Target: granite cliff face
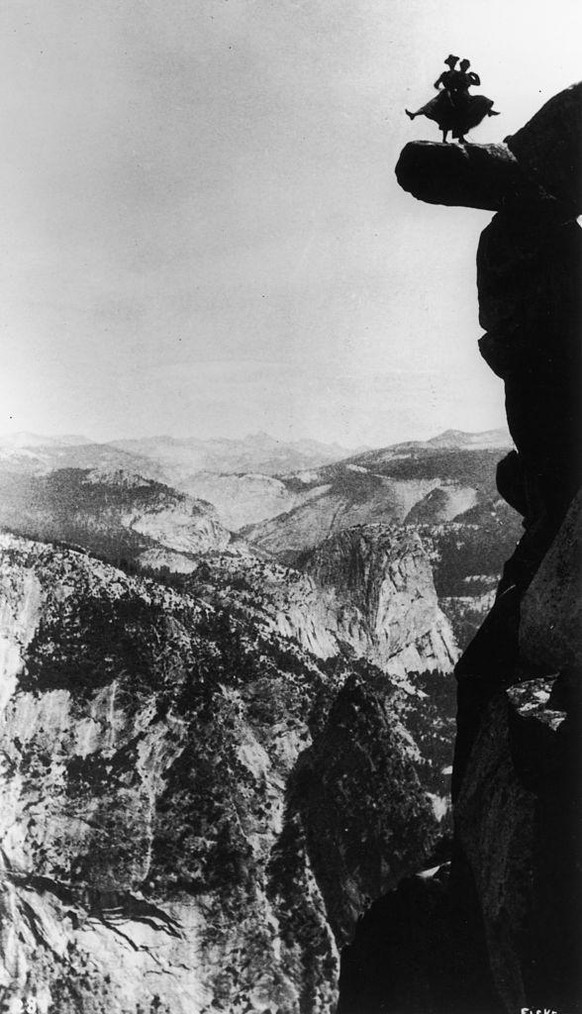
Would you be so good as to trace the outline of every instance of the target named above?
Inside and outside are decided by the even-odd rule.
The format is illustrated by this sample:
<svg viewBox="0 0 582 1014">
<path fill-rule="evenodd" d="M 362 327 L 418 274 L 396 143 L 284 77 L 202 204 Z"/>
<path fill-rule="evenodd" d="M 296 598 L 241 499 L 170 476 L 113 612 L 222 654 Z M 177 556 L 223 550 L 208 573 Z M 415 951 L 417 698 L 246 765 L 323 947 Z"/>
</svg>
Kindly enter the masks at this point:
<svg viewBox="0 0 582 1014">
<path fill-rule="evenodd" d="M 323 542 L 314 552 L 303 555 L 297 568 L 284 566 L 271 559 L 249 555 L 219 555 L 201 561 L 188 578 L 187 587 L 211 601 L 233 609 L 239 614 L 258 617 L 263 628 L 293 639 L 322 660 L 343 654 L 367 660 L 389 675 L 392 680 L 404 681 L 409 672 L 451 672 L 459 652 L 450 624 L 438 604 L 429 556 L 417 532 L 379 526 L 367 526 L 352 529 Z"/>
<path fill-rule="evenodd" d="M 340 628 L 338 637 L 348 643 L 353 640 L 349 631 L 360 629 L 368 641 L 367 657 L 381 668 L 399 674 L 429 670 L 450 671 L 457 656 L 457 647 L 449 624 L 439 607 L 430 564 L 420 537 L 412 530 L 389 529 L 383 525 L 351 528 L 323 542 L 299 562 L 302 568 L 323 589 L 332 588 L 339 603 Z"/>
<path fill-rule="evenodd" d="M 579 1011 L 582 910 L 579 755 L 582 671 L 579 576 L 581 427 L 580 410 L 582 232 L 575 220 L 582 209 L 582 85 L 576 85 L 552 99 L 523 129 L 500 145 L 455 147 L 422 143 L 406 145 L 397 168 L 398 181 L 416 197 L 430 202 L 487 209 L 498 212 L 481 237 L 477 259 L 480 322 L 487 331 L 478 344 L 485 359 L 505 383 L 508 423 L 516 448 L 498 464 L 498 491 L 523 516 L 525 532 L 506 567 L 491 610 L 457 665 L 458 711 L 453 783 L 455 843 L 450 864 L 416 875 L 374 905 L 360 924 L 353 945 L 343 952 L 341 1014 L 421 1014 L 510 1014 L 522 1008 Z"/>
<path fill-rule="evenodd" d="M 0 536 L 1 712 L 3 778 L 1 784 L 0 999 L 7 1010 L 33 1009 L 41 1014 L 111 1014 L 273 1011 L 289 1014 L 333 1010 L 337 995 L 338 951 L 369 902 L 427 859 L 440 834 L 451 726 L 439 716 L 430 691 L 444 693 L 447 679 L 438 673 L 394 681 L 368 663 L 336 654 L 324 663 L 280 630 L 280 601 L 256 600 L 249 585 L 236 590 L 206 572 L 174 580 L 175 588 L 128 574 L 87 554 L 4 534 Z M 367 841 L 365 862 L 358 843 Z"/>
<path fill-rule="evenodd" d="M 246 541 L 257 553 L 271 553 L 280 561 L 309 572 L 310 557 L 319 558 L 321 546 L 349 546 L 349 531 L 374 532 L 381 525 L 392 535 L 399 531 L 403 538 L 420 539 L 430 563 L 439 606 L 448 619 L 459 647 L 464 648 L 490 609 L 505 559 L 512 553 L 523 532 L 520 515 L 501 498 L 494 482 L 497 460 L 512 444 L 506 431 L 470 435 L 452 431 L 424 443 L 410 442 L 368 452 L 318 470 L 283 478 L 288 488 L 307 498 L 295 508 L 265 522 L 242 530 Z M 338 566 L 338 580 L 343 580 Z"/>
</svg>

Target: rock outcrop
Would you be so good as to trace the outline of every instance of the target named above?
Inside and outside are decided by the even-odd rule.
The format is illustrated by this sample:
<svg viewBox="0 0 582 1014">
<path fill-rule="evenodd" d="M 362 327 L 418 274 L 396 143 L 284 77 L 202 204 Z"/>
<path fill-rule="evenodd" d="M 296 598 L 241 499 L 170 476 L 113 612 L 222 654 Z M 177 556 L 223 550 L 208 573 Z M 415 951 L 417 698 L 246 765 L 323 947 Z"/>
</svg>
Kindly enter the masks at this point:
<svg viewBox="0 0 582 1014">
<path fill-rule="evenodd" d="M 480 726 L 455 806 L 456 849 L 452 862 L 403 880 L 395 891 L 374 904 L 359 926 L 354 944 L 343 953 L 340 1014 L 378 1014 L 385 1011 L 412 1014 L 500 1014 L 525 1008 L 574 1011 L 580 994 L 579 937 L 582 914 L 582 895 L 574 879 L 581 849 L 581 787 L 579 775 L 579 720 L 566 711 L 565 693 L 556 694 L 555 681 L 538 677 L 495 695 L 483 709 Z"/>
<path fill-rule="evenodd" d="M 582 715 L 579 558 L 580 516 L 579 488 L 582 447 L 580 380 L 582 324 L 582 233 L 575 220 L 582 209 L 582 85 L 576 85 L 552 99 L 522 130 L 499 146 L 452 148 L 421 143 L 406 146 L 396 171 L 401 186 L 424 201 L 498 211 L 480 240 L 477 262 L 480 322 L 487 332 L 479 343 L 484 358 L 505 383 L 508 423 L 516 448 L 498 466 L 499 493 L 523 515 L 525 533 L 505 569 L 492 610 L 457 665 L 458 691 L 457 737 L 453 776 L 455 834 L 451 866 L 407 881 L 371 909 L 343 957 L 341 1013 L 346 1014 L 474 1014 L 512 1014 L 521 1008 L 579 1012 L 582 995 L 579 956 L 582 949 L 582 884 L 580 874 L 582 798 L 578 748 Z"/>
<path fill-rule="evenodd" d="M 415 197 L 428 203 L 450 206 L 461 206 L 486 210 L 497 211 L 503 207 L 508 194 L 527 191 L 534 193 L 538 190 L 526 177 L 517 160 L 506 144 L 469 145 L 461 146 L 424 141 L 408 143 L 403 150 L 396 168 L 397 181 L 404 189 Z"/>
<path fill-rule="evenodd" d="M 582 211 L 582 154 L 580 142 L 582 131 L 582 84 L 575 84 L 554 97 L 521 129 L 502 143 L 485 145 L 467 144 L 460 146 L 423 141 L 410 143 L 405 146 L 396 167 L 397 180 L 403 189 L 425 202 L 450 206 L 461 206 L 497 211 L 522 201 L 549 202 L 564 219 L 575 219 Z"/>
<path fill-rule="evenodd" d="M 572 505 L 558 535 L 543 560 L 521 603 L 519 637 L 522 663 L 528 672 L 556 672 L 565 667 L 575 669 L 582 658 L 582 600 L 580 592 L 580 566 L 582 562 L 582 498 L 578 494 Z"/>
<path fill-rule="evenodd" d="M 582 85 L 575 84 L 549 100 L 525 126 L 505 140 L 509 149 L 517 159 L 527 176 L 540 185 L 547 194 L 569 205 L 574 216 L 582 213 L 582 148 L 580 141 L 582 134 Z"/>
<path fill-rule="evenodd" d="M 579 962 L 582 897 L 577 873 L 580 854 L 580 807 L 582 799 L 578 765 L 579 717 L 565 711 L 566 703 L 551 700 L 555 681 L 529 680 L 493 697 L 484 712 L 454 808 L 457 841 L 475 882 L 478 907 L 482 917 L 492 981 L 507 1011 L 533 1006 L 549 1007 L 559 1010 L 573 1010 L 581 995 Z"/>
</svg>

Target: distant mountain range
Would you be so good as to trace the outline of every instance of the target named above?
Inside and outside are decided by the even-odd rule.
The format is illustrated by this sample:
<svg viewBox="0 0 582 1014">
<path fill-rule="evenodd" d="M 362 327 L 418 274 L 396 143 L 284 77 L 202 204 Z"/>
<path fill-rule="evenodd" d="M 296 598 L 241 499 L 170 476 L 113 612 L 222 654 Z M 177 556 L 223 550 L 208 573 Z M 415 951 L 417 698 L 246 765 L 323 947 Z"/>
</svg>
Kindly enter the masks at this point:
<svg viewBox="0 0 582 1014">
<path fill-rule="evenodd" d="M 521 519 L 499 497 L 495 485 L 495 466 L 510 442 L 503 431 L 474 434 L 450 431 L 425 442 L 406 442 L 276 476 L 256 473 L 193 472 L 184 479 L 183 461 L 188 441 L 154 440 L 131 442 L 158 458 L 107 444 L 78 443 L 83 438 L 69 438 L 70 443 L 42 443 L 42 438 L 24 434 L 0 444 L 0 525 L 22 535 L 81 546 L 114 562 L 124 561 L 160 572 L 194 572 L 200 556 L 228 553 L 236 557 L 256 555 L 311 572 L 310 554 L 343 532 L 375 526 L 415 528 L 430 556 L 439 601 L 461 646 L 469 639 L 487 608 L 503 562 L 511 553 L 521 533 Z M 272 454 L 272 440 L 261 436 L 242 443 L 248 461 L 249 447 Z M 219 463 L 217 444 L 225 444 L 231 457 L 236 441 L 214 442 L 215 465 Z M 168 472 L 178 476 L 176 484 L 168 480 Z M 319 447 L 320 456 L 333 450 Z M 179 464 L 171 467 L 171 454 Z"/>
<path fill-rule="evenodd" d="M 188 473 L 205 472 L 225 474 L 259 473 L 265 475 L 278 475 L 324 465 L 373 450 L 364 447 L 349 449 L 336 443 L 328 444 L 313 440 L 282 441 L 261 432 L 237 439 L 217 438 L 205 440 L 193 437 L 179 438 L 166 435 L 97 442 L 82 435 L 49 436 L 27 432 L 0 435 L 0 463 L 24 452 L 24 458 L 38 459 L 38 467 L 90 467 L 106 463 L 107 455 L 111 456 L 108 463 L 113 466 L 124 462 L 149 460 L 173 470 L 181 470 Z M 495 448 L 512 445 L 509 434 L 502 429 L 470 434 L 459 430 L 449 430 L 425 442 L 417 441 L 394 445 L 389 449 L 396 451 L 412 448 L 453 447 Z"/>
<path fill-rule="evenodd" d="M 499 428 L 481 432 L 469 432 L 453 429 L 449 429 L 420 445 L 427 447 L 454 448 L 486 448 L 511 447 L 512 441 L 507 428 Z"/>
<path fill-rule="evenodd" d="M 0 437 L 0 450 L 6 450 L 31 449 L 39 447 L 76 445 L 88 444 L 92 442 L 89 439 L 80 435 L 61 435 L 53 437 L 23 431 L 13 434 L 6 434 Z"/>
<path fill-rule="evenodd" d="M 251 542 L 272 553 L 289 558 L 295 553 L 318 544 L 322 539 L 357 524 L 382 523 L 424 523 L 439 524 L 461 518 L 467 511 L 473 511 L 473 521 L 482 510 L 487 514 L 500 499 L 495 486 L 495 470 L 502 448 L 476 446 L 460 447 L 413 443 L 372 451 L 318 469 L 281 478 L 288 490 L 297 496 L 302 492 L 304 500 L 284 514 L 244 528 L 241 533 Z"/>
<path fill-rule="evenodd" d="M 61 469 L 99 469 L 112 472 L 121 470 L 153 480 L 213 504 L 223 525 L 233 531 L 288 513 L 320 495 L 329 483 L 338 488 L 339 472 L 321 471 L 328 466 L 343 462 L 343 485 L 354 488 L 354 475 L 346 482 L 347 470 L 353 473 L 362 468 L 370 475 L 386 470 L 377 466 L 400 459 L 407 461 L 441 450 L 493 450 L 511 446 L 510 438 L 505 430 L 471 434 L 451 430 L 425 442 L 407 442 L 376 450 L 349 451 L 337 444 L 328 445 L 308 440 L 286 443 L 261 433 L 236 440 L 221 439 L 204 441 L 193 438 L 181 439 L 166 436 L 101 443 L 92 442 L 81 436 L 53 437 L 24 433 L 0 437 L 0 477 L 7 472 L 43 475 Z M 378 510 L 370 509 L 369 520 L 385 520 L 385 494 L 380 490 Z M 410 510 L 418 498 L 411 487 L 401 492 Z M 401 511 L 395 511 L 388 520 L 401 519 Z M 422 485 L 423 495 L 430 492 L 430 483 Z M 363 516 L 355 519 L 354 524 L 369 518 Z"/>
<path fill-rule="evenodd" d="M 260 473 L 266 475 L 274 475 L 311 467 L 318 467 L 346 457 L 353 452 L 337 444 L 328 445 L 312 440 L 301 440 L 293 442 L 280 441 L 264 433 L 260 432 L 241 439 L 213 439 L 204 441 L 194 438 L 179 439 L 167 436 L 113 441 L 110 446 L 129 453 L 149 458 L 166 467 L 189 474 L 202 471 L 226 474 L 239 473 Z"/>
<path fill-rule="evenodd" d="M 175 486 L 182 486 L 194 473 L 205 472 L 224 474 L 241 473 L 259 473 L 267 476 L 320 466 L 343 458 L 354 452 L 337 444 L 329 445 L 310 440 L 283 442 L 261 432 L 238 439 L 215 439 L 179 438 L 161 436 L 103 442 L 95 442 L 81 436 L 47 437 L 27 432 L 0 437 L 0 468 L 20 457 L 23 468 L 28 461 L 30 470 L 44 471 L 59 468 L 107 466 L 113 468 L 141 469 L 142 474 L 157 478 L 171 479 Z"/>
</svg>

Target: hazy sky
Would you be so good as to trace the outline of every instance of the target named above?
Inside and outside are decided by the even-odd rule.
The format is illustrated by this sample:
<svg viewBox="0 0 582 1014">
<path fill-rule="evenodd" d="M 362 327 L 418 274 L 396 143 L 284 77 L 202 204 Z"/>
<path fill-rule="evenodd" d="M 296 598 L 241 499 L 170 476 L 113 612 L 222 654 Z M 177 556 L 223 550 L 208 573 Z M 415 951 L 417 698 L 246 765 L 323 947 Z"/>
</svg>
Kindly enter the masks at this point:
<svg viewBox="0 0 582 1014">
<path fill-rule="evenodd" d="M 98 439 L 157 433 L 236 436 L 262 428 L 284 439 L 307 436 L 354 445 L 428 436 L 450 426 L 478 430 L 502 423 L 502 389 L 479 358 L 474 261 L 478 234 L 492 216 L 483 212 L 428 207 L 400 191 L 392 172 L 403 144 L 415 138 L 439 138 L 436 126 L 425 120 L 408 121 L 402 109 L 427 101 L 448 52 L 469 57 L 502 115 L 472 132 L 474 141 L 498 140 L 519 127 L 548 97 L 580 77 L 581 0 L 574 0 L 194 0 L 4 0 L 0 14 L 0 323 L 3 353 L 0 431 L 81 432 Z"/>
</svg>

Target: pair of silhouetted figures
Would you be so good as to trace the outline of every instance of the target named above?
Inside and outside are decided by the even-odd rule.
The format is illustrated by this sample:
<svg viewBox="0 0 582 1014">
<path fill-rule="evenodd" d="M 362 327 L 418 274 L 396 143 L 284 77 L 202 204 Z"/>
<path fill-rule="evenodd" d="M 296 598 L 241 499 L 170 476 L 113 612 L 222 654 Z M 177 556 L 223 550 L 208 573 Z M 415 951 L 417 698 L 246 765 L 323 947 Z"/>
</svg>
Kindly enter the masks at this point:
<svg viewBox="0 0 582 1014">
<path fill-rule="evenodd" d="M 459 69 L 455 68 L 460 59 L 452 54 L 444 61 L 450 69 L 441 74 L 434 86 L 438 90 L 438 94 L 415 112 L 405 111 L 411 120 L 422 114 L 437 123 L 443 134 L 443 141 L 446 142 L 449 131 L 461 142 L 465 142 L 465 133 L 479 124 L 487 116 L 495 116 L 500 114 L 493 110 L 494 101 L 482 95 L 471 95 L 468 89 L 474 85 L 480 85 L 480 79 L 476 73 L 469 71 L 470 61 L 466 59 L 460 60 Z"/>
</svg>

